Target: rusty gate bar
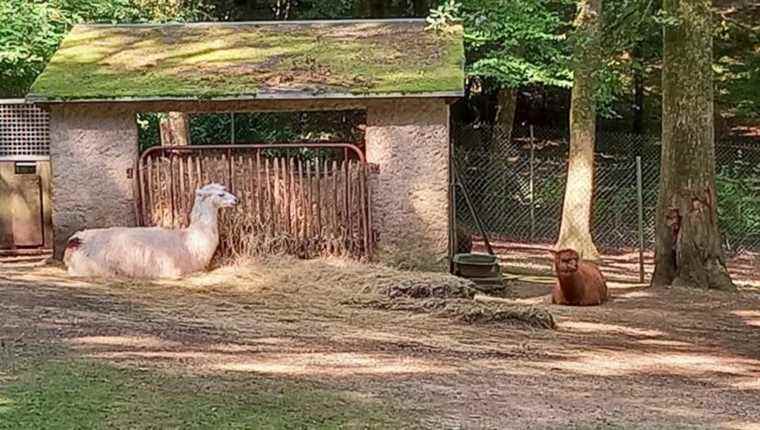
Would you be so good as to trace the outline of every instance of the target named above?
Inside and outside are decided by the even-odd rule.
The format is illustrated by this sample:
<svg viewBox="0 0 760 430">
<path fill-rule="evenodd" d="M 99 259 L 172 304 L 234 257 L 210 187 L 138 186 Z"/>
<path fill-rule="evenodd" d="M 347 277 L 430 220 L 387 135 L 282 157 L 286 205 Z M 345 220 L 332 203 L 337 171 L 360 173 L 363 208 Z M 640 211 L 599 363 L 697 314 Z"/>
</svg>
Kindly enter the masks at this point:
<svg viewBox="0 0 760 430">
<path fill-rule="evenodd" d="M 279 230 L 274 221 L 283 222 L 288 219 L 288 234 L 283 237 L 288 248 L 318 246 L 326 252 L 341 249 L 352 254 L 360 253 L 362 257 L 370 257 L 373 249 L 370 198 L 366 160 L 361 150 L 353 145 L 340 142 L 290 142 L 286 143 L 268 143 L 183 146 L 157 146 L 145 150 L 136 162 L 135 170 L 137 220 L 142 225 L 167 224 L 165 210 L 170 210 L 171 227 L 187 223 L 185 215 L 175 213 L 192 208 L 175 199 L 186 199 L 181 190 L 175 189 L 177 178 L 180 182 L 180 188 L 184 188 L 183 154 L 197 166 L 197 172 L 191 164 L 187 170 L 189 192 L 213 177 L 224 176 L 231 192 L 237 192 L 242 199 L 250 199 L 246 206 L 249 212 L 269 198 L 270 214 L 261 213 L 264 208 L 257 209 L 253 228 L 268 232 L 271 228 L 272 238 Z M 290 150 L 301 148 L 338 150 L 343 156 L 343 166 L 333 159 L 331 171 L 327 160 L 322 161 L 318 152 L 314 160 L 305 160 L 306 173 L 302 169 L 301 158 L 296 154 L 298 161 L 299 191 L 295 192 L 295 167 Z M 264 156 L 265 160 L 260 160 L 263 150 L 280 149 L 285 150 L 285 158 Z M 163 163 L 157 161 L 163 158 L 168 162 L 169 172 L 154 178 L 156 169 L 161 170 Z M 339 200 L 338 182 L 345 179 L 345 190 Z M 270 167 L 270 160 L 272 169 L 261 182 L 261 168 Z M 158 209 L 167 196 L 171 207 Z M 312 228 L 322 226 L 322 215 L 328 231 L 318 228 L 311 234 Z M 358 186 L 358 196 L 354 195 L 352 183 Z M 348 160 L 351 151 L 356 157 L 353 162 Z M 236 155 L 240 160 L 240 167 L 235 164 Z M 251 167 L 250 171 L 245 170 L 246 162 Z M 359 229 L 354 232 L 354 219 Z M 263 227 L 263 222 L 268 222 L 271 226 Z M 313 175 L 309 166 L 314 163 Z M 236 179 L 246 182 L 237 185 Z M 241 172 L 235 172 L 235 168 L 243 168 Z M 331 190 L 336 194 L 332 196 L 327 195 Z M 308 182 L 308 186 L 302 186 L 301 182 Z M 251 190 L 246 192 L 248 182 Z M 357 163 L 356 170 L 350 167 Z M 169 184 L 164 183 L 168 176 Z"/>
</svg>

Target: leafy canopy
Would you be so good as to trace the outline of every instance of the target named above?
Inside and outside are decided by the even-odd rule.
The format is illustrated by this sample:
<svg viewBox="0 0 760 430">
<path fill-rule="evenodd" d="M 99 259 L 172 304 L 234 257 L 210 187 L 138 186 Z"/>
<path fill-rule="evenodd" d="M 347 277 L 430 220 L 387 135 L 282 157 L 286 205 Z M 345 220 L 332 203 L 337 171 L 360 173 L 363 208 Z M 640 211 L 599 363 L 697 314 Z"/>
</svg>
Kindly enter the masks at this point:
<svg viewBox="0 0 760 430">
<path fill-rule="evenodd" d="M 198 19 L 201 9 L 201 0 L 51 0 L 47 1 L 31 0 L 1 0 L 0 5 L 0 97 L 23 96 L 57 48 L 63 37 L 74 24 L 86 22 L 91 23 L 110 23 L 188 20 Z"/>
<path fill-rule="evenodd" d="M 467 72 L 469 76 L 482 78 L 500 87 L 515 88 L 530 85 L 545 85 L 561 87 L 569 87 L 572 83 L 572 76 L 568 67 L 569 52 L 564 37 L 570 25 L 565 15 L 572 1 L 564 0 L 448 0 L 430 13 L 430 27 L 441 28 L 441 22 L 454 19 L 463 21 L 465 29 L 465 39 L 467 58 Z"/>
</svg>

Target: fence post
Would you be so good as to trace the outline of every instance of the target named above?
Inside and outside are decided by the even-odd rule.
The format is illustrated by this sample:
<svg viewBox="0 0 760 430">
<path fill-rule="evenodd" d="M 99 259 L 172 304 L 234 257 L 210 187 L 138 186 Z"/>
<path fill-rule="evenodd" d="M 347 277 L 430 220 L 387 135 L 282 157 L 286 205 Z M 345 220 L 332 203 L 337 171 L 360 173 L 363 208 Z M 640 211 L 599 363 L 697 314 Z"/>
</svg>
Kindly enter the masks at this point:
<svg viewBox="0 0 760 430">
<path fill-rule="evenodd" d="M 643 220 L 644 216 L 643 211 L 643 189 L 641 156 L 637 156 L 636 161 L 637 196 L 638 204 L 638 222 L 639 244 L 639 279 L 641 283 L 645 283 L 644 256 L 644 241 Z"/>
<path fill-rule="evenodd" d="M 535 217 L 534 194 L 534 129 L 532 125 L 529 126 L 530 140 L 530 167 L 529 190 L 530 214 L 530 239 L 531 243 L 534 242 L 535 236 Z"/>
</svg>

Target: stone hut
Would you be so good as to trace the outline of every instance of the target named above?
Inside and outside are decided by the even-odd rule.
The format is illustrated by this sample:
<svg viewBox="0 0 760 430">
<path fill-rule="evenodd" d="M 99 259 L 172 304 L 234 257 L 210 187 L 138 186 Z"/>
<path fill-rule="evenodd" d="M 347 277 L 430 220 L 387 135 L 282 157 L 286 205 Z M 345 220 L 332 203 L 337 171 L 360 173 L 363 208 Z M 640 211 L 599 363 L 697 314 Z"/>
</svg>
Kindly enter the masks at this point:
<svg viewBox="0 0 760 430">
<path fill-rule="evenodd" d="M 442 33 L 428 30 L 423 20 L 366 20 L 358 21 L 315 21 L 264 23 L 215 23 L 144 25 L 80 25 L 73 28 L 30 91 L 26 100 L 44 106 L 50 115 L 50 146 L 55 254 L 60 257 L 68 237 L 79 229 L 136 225 L 133 168 L 139 155 L 137 112 L 230 112 L 336 110 L 359 109 L 366 111 L 365 157 L 374 167 L 370 184 L 373 226 L 379 248 L 444 262 L 450 248 L 450 172 L 449 105 L 463 95 L 464 57 L 461 27 L 455 26 Z"/>
</svg>

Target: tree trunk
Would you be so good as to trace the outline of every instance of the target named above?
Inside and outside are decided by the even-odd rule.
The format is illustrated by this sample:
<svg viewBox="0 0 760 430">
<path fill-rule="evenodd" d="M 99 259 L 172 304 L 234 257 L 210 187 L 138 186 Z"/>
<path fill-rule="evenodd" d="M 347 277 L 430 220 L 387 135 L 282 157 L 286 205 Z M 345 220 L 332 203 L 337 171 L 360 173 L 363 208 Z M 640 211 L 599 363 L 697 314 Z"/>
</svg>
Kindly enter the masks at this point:
<svg viewBox="0 0 760 430">
<path fill-rule="evenodd" d="M 413 11 L 415 17 L 428 17 L 431 5 L 429 0 L 413 0 Z"/>
<path fill-rule="evenodd" d="M 702 288 L 735 289 L 726 267 L 721 245 L 716 206 L 713 100 L 711 0 L 666 0 L 663 5 L 668 15 L 676 18 L 677 24 L 665 27 L 664 37 L 662 155 L 656 222 L 655 267 L 652 285 L 682 285 Z"/>
<path fill-rule="evenodd" d="M 161 145 L 164 146 L 189 145 L 189 119 L 187 113 L 177 112 L 169 112 L 167 117 L 160 120 L 160 131 Z"/>
<path fill-rule="evenodd" d="M 581 0 L 577 17 L 573 61 L 574 79 L 571 97 L 570 124 L 570 142 L 567 180 L 559 239 L 556 245 L 557 249 L 575 249 L 583 259 L 598 260 L 599 254 L 591 235 L 591 216 L 593 192 L 595 135 L 596 125 L 596 108 L 594 96 L 597 78 L 596 74 L 601 64 L 600 29 L 601 0 Z"/>
<path fill-rule="evenodd" d="M 384 18 L 386 14 L 386 0 L 360 0 L 358 3 L 358 16 L 364 18 Z"/>
<path fill-rule="evenodd" d="M 517 92 L 509 88 L 500 88 L 497 95 L 498 103 L 494 129 L 496 142 L 502 143 L 502 147 L 506 147 L 511 141 L 511 137 L 513 129 L 517 103 Z"/>
</svg>

